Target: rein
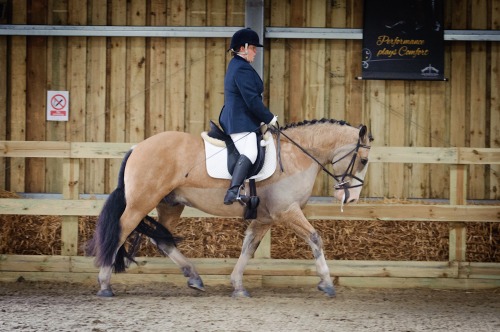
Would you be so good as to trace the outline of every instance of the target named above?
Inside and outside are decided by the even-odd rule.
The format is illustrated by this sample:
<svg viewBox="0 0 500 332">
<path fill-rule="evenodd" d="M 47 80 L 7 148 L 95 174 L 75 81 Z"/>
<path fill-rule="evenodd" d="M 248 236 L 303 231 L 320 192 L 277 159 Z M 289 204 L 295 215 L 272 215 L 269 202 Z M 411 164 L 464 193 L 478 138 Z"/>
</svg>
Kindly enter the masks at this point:
<svg viewBox="0 0 500 332">
<path fill-rule="evenodd" d="M 322 170 L 338 182 L 334 187 L 335 190 L 345 190 L 362 186 L 365 180 L 363 180 L 353 174 L 352 173 L 357 156 L 358 148 L 363 148 L 370 149 L 371 147 L 361 143 L 361 139 L 359 137 L 355 147 L 340 158 L 334 161 L 332 161 L 332 165 L 344 159 L 352 153 L 353 155 L 349 164 L 345 172 L 341 175 L 336 175 L 332 173 L 320 162 L 305 149 L 292 139 L 288 136 L 280 129 L 278 124 L 274 128 L 277 132 L 277 137 L 278 155 L 280 167 L 282 172 L 284 171 L 281 160 L 280 141 L 280 135 L 282 135 L 320 166 Z M 357 180 L 361 183 L 351 186 L 348 184 L 350 180 L 345 180 L 346 176 Z"/>
</svg>

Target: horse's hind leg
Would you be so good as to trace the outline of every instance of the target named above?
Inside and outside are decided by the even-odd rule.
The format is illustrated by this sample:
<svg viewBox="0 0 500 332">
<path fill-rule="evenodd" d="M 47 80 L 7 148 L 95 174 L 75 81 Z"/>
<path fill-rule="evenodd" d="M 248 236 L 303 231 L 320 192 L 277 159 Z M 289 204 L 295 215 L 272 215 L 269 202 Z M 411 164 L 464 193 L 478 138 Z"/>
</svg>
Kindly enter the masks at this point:
<svg viewBox="0 0 500 332">
<path fill-rule="evenodd" d="M 116 246 L 114 249 L 114 254 L 110 263 L 102 264 L 100 265 L 100 269 L 98 277 L 98 281 L 100 285 L 100 289 L 97 294 L 98 296 L 105 297 L 110 297 L 114 295 L 112 290 L 110 281 L 114 266 L 116 272 L 122 272 L 125 268 L 121 262 L 122 267 L 117 267 L 121 264 L 116 265 L 118 260 L 124 260 L 123 253 L 118 251 L 124 250 L 123 245 L 131 233 L 145 216 L 143 212 L 135 210 L 133 212 L 128 205 L 120 218 L 120 232 L 118 236 L 118 241 Z M 109 242 L 110 246 L 113 242 Z"/>
<path fill-rule="evenodd" d="M 249 293 L 245 289 L 243 285 L 243 276 L 244 270 L 248 262 L 252 257 L 259 245 L 262 239 L 271 226 L 271 222 L 263 223 L 253 219 L 245 233 L 241 253 L 235 266 L 231 274 L 231 281 L 234 288 L 232 297 L 249 297 Z"/>
<path fill-rule="evenodd" d="M 188 278 L 187 285 L 194 289 L 204 291 L 204 285 L 202 280 L 194 266 L 178 249 L 175 245 L 168 243 L 156 243 L 159 249 L 167 256 L 178 266 L 181 268 L 184 276 Z M 158 217 L 158 221 L 172 233 L 180 220 L 181 214 L 184 208 L 184 205 L 171 205 L 163 201 L 157 206 Z"/>
<path fill-rule="evenodd" d="M 323 250 L 323 244 L 320 236 L 304 215 L 298 204 L 294 203 L 288 210 L 279 214 L 279 219 L 290 226 L 298 236 L 302 238 L 310 245 L 315 261 L 317 272 L 321 280 L 318 285 L 318 289 L 324 292 L 331 297 L 335 296 L 335 290 L 326 261 Z"/>
<path fill-rule="evenodd" d="M 100 290 L 97 293 L 98 296 L 103 297 L 112 297 L 114 294 L 111 287 L 110 281 L 113 269 L 113 268 L 112 264 L 111 266 L 101 266 L 99 272 L 98 277 L 98 281 L 100 286 Z"/>
</svg>

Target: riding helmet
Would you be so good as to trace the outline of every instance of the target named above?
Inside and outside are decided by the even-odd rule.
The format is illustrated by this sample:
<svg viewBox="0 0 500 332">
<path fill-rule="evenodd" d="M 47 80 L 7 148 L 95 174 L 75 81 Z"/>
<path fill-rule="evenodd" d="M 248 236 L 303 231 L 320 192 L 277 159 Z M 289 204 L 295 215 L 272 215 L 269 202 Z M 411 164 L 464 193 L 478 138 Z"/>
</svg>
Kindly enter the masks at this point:
<svg viewBox="0 0 500 332">
<path fill-rule="evenodd" d="M 227 50 L 231 50 L 235 51 L 241 46 L 246 45 L 244 44 L 253 45 L 259 47 L 263 47 L 263 46 L 259 41 L 259 37 L 257 33 L 251 29 L 249 28 L 245 28 L 239 30 L 235 32 L 231 39 L 230 48 Z"/>
</svg>

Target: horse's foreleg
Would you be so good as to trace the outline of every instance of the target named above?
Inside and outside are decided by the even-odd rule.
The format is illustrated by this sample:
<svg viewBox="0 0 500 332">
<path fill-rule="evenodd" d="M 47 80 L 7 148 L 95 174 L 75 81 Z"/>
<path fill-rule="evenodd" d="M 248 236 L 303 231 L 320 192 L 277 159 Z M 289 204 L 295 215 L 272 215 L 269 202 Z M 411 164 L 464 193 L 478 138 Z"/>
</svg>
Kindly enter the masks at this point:
<svg viewBox="0 0 500 332">
<path fill-rule="evenodd" d="M 182 271 L 184 276 L 188 278 L 187 285 L 191 288 L 204 291 L 204 285 L 202 280 L 194 266 L 174 245 L 166 243 L 156 243 L 159 249 L 175 263 Z M 180 219 L 184 206 L 179 204 L 174 206 L 168 204 L 162 201 L 157 207 L 158 215 L 158 221 L 172 233 Z"/>
<path fill-rule="evenodd" d="M 327 294 L 328 296 L 333 297 L 337 294 L 334 287 L 333 282 L 330 276 L 330 272 L 324 254 L 322 241 L 320 236 L 315 230 L 310 236 L 308 242 L 312 249 L 315 261 L 317 272 L 321 280 L 318 285 L 317 288 Z"/>
<path fill-rule="evenodd" d="M 235 266 L 231 274 L 231 281 L 234 289 L 233 293 L 233 297 L 249 297 L 249 293 L 245 289 L 243 285 L 243 276 L 244 270 L 249 260 L 251 259 L 262 239 L 271 226 L 271 223 L 261 223 L 256 220 L 253 220 L 247 229 L 243 243 L 241 253 Z"/>
<path fill-rule="evenodd" d="M 295 233 L 309 244 L 312 250 L 318 276 L 320 277 L 320 281 L 317 287 L 331 297 L 335 296 L 335 289 L 330 274 L 329 268 L 324 255 L 322 239 L 304 215 L 298 204 L 293 204 L 288 210 L 280 214 L 280 218 L 292 228 Z"/>
</svg>

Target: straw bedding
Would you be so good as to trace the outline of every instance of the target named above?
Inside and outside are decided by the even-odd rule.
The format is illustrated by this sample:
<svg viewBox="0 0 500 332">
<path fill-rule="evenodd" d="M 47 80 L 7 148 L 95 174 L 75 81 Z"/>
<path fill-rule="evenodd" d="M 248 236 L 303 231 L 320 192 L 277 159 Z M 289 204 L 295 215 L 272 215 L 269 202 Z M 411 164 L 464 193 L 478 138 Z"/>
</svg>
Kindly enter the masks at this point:
<svg viewBox="0 0 500 332">
<path fill-rule="evenodd" d="M 326 259 L 344 260 L 443 261 L 448 260 L 449 228 L 447 223 L 438 222 L 378 221 L 342 221 L 316 220 L 311 222 L 323 239 Z M 173 234 L 183 238 L 178 248 L 189 258 L 238 258 L 247 222 L 234 218 L 225 219 L 217 218 L 184 218 Z M 26 216 L 0 215 L 0 254 L 58 255 L 61 251 L 60 237 L 61 217 L 55 216 Z M 500 223 L 467 223 L 467 262 L 500 262 Z M 271 258 L 304 259 L 312 259 L 312 254 L 308 245 L 282 224 L 278 224 L 272 228 Z M 91 237 L 95 226 L 96 217 L 79 217 L 79 242 L 83 243 Z M 137 256 L 160 256 L 157 248 L 144 238 Z M 16 194 L 0 191 L 0 197 L 16 198 Z M 79 255 L 84 255 L 80 249 Z"/>
</svg>

